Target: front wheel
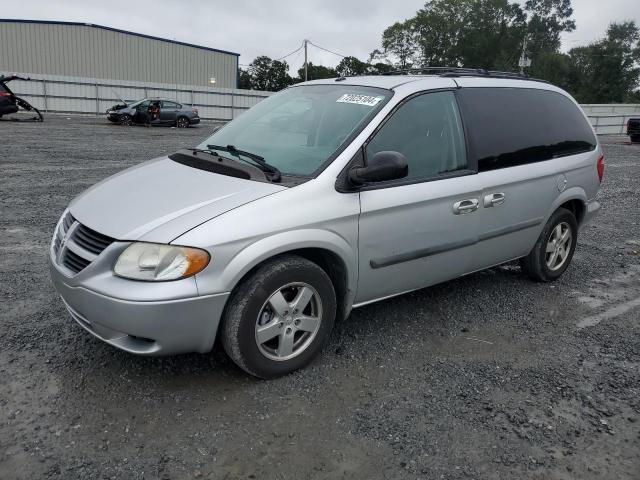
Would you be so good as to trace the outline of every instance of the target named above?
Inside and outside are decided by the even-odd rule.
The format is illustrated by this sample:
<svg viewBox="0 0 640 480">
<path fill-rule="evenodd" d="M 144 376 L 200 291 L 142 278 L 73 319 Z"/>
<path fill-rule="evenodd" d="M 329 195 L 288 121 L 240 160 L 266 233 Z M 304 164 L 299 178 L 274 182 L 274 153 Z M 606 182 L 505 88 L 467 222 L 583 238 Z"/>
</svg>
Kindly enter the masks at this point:
<svg viewBox="0 0 640 480">
<path fill-rule="evenodd" d="M 567 269 L 572 259 L 577 242 L 578 228 L 577 220 L 572 212 L 564 208 L 558 208 L 548 221 L 529 255 L 520 260 L 521 267 L 532 279 L 543 282 L 553 281 L 560 277 Z"/>
<path fill-rule="evenodd" d="M 314 263 L 293 254 L 272 259 L 260 267 L 237 287 L 230 298 L 224 317 L 221 331 L 223 347 L 231 359 L 240 367 L 251 375 L 267 379 L 284 375 L 304 367 L 319 354 L 332 329 L 336 314 L 336 297 L 332 282 L 324 270 Z"/>
<path fill-rule="evenodd" d="M 122 114 L 124 115 L 121 115 L 119 123 L 124 126 L 131 126 L 133 122 L 133 120 L 131 116 L 127 114 Z"/>
</svg>

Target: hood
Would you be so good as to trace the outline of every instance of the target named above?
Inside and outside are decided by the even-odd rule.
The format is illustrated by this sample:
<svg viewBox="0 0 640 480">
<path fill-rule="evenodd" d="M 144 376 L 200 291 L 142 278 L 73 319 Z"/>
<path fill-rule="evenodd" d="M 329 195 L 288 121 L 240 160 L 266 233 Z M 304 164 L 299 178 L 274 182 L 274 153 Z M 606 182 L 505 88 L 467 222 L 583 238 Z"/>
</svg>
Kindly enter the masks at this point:
<svg viewBox="0 0 640 480">
<path fill-rule="evenodd" d="M 285 189 L 283 186 L 241 179 L 201 170 L 177 163 L 167 157 L 144 163 L 115 175 L 95 185 L 75 199 L 69 207 L 72 215 L 81 223 L 98 232 L 120 240 L 140 240 L 162 243 L 167 243 L 198 225 L 237 207 Z"/>
</svg>

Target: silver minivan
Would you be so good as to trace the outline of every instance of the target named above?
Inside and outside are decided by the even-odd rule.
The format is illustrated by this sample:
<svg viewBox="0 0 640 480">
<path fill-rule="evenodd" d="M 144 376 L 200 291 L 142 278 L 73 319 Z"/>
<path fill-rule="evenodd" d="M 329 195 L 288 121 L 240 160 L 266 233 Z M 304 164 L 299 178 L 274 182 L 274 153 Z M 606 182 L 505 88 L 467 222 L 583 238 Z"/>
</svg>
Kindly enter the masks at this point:
<svg viewBox="0 0 640 480">
<path fill-rule="evenodd" d="M 270 379 L 303 367 L 319 354 L 335 323 L 347 317 L 352 309 L 519 258 L 524 272 L 537 281 L 554 281 L 568 268 L 575 250 L 579 228 L 594 217 L 601 206 L 595 199 L 604 172 L 604 159 L 598 140 L 579 106 L 565 91 L 546 83 L 493 72 L 451 69 L 427 74 L 340 78 L 303 83 L 274 94 L 217 131 L 198 146 L 140 164 L 95 185 L 73 201 L 56 226 L 50 251 L 52 280 L 72 318 L 94 336 L 125 351 L 145 356 L 210 351 L 217 336 L 228 354 L 245 372 Z"/>
</svg>

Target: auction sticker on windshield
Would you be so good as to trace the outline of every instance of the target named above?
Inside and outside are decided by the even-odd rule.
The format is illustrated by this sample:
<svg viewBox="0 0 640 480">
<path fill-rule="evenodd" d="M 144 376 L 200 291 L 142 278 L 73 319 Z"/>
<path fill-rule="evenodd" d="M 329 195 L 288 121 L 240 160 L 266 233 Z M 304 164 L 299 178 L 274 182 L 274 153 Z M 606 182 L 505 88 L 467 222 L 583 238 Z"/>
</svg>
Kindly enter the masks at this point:
<svg viewBox="0 0 640 480">
<path fill-rule="evenodd" d="M 373 96 L 354 94 L 345 94 L 336 100 L 337 103 L 348 103 L 362 105 L 370 106 L 374 106 L 381 101 L 384 97 Z"/>
</svg>

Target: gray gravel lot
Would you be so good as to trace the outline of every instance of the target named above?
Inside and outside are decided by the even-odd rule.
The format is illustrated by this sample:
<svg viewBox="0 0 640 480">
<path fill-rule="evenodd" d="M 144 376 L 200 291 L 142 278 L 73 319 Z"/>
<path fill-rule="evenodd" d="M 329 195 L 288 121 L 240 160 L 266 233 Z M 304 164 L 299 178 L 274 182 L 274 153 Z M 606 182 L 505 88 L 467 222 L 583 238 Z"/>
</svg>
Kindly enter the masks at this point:
<svg viewBox="0 0 640 480">
<path fill-rule="evenodd" d="M 607 158 L 601 217 L 582 231 L 576 256 L 565 276 L 552 285 L 528 281 L 516 265 L 509 264 L 357 310 L 335 330 L 328 348 L 308 369 L 275 381 L 258 381 L 243 374 L 221 353 L 143 359 L 117 350 L 92 338 L 70 319 L 48 280 L 47 251 L 54 224 L 69 201 L 90 185 L 130 165 L 195 144 L 208 135 L 210 124 L 186 130 L 112 126 L 102 119 L 48 115 L 44 124 L 0 123 L 0 253 L 0 479 L 310 479 L 596 479 L 639 479 L 640 467 L 640 145 L 623 145 L 623 137 L 602 138 Z"/>
</svg>

